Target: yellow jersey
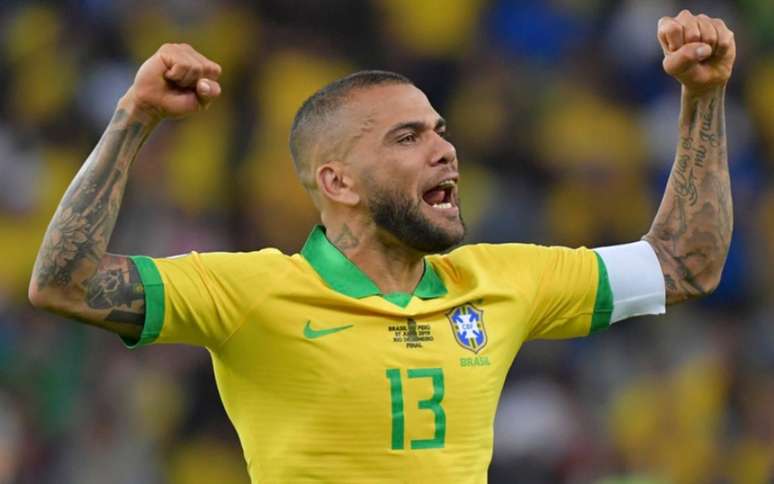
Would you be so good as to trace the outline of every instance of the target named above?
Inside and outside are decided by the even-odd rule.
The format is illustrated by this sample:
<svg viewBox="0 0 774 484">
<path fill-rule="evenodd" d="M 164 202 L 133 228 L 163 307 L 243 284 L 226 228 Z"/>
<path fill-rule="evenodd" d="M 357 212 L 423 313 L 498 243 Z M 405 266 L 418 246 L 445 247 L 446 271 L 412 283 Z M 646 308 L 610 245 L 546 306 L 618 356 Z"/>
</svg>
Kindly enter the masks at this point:
<svg viewBox="0 0 774 484">
<path fill-rule="evenodd" d="M 314 228 L 300 254 L 286 255 L 273 248 L 247 253 L 198 253 L 172 258 L 133 257 L 146 290 L 146 321 L 139 341 L 126 343 L 131 346 L 150 343 L 184 343 L 206 347 L 211 355 L 216 381 L 225 409 L 240 439 L 253 483 L 485 483 L 492 453 L 494 416 L 505 377 L 521 345 L 529 339 L 582 337 L 609 325 L 613 302 L 604 262 L 591 250 L 516 244 L 480 244 L 463 246 L 447 254 L 426 256 L 424 274 L 413 293 L 381 294 L 375 284 L 325 237 L 324 227 Z"/>
</svg>

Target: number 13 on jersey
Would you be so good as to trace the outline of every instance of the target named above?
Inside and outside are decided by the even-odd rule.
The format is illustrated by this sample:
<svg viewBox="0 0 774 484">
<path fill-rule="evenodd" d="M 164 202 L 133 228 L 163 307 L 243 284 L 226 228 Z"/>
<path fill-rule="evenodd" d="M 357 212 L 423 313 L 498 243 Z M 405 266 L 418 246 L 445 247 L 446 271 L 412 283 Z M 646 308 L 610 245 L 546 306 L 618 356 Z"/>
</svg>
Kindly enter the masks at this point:
<svg viewBox="0 0 774 484">
<path fill-rule="evenodd" d="M 444 380 L 442 368 L 420 368 L 418 369 L 408 369 L 406 373 L 409 379 L 427 378 L 431 380 L 432 388 L 432 398 L 417 401 L 417 407 L 422 410 L 431 410 L 434 415 L 434 434 L 432 438 L 424 439 L 412 439 L 410 445 L 412 450 L 419 449 L 432 449 L 443 448 L 445 443 L 446 423 L 445 411 L 441 405 L 444 395 Z M 391 402 L 391 419 L 392 423 L 391 438 L 391 449 L 396 450 L 403 450 L 405 445 L 405 421 L 402 377 L 399 369 L 392 368 L 385 371 L 389 383 Z"/>
</svg>

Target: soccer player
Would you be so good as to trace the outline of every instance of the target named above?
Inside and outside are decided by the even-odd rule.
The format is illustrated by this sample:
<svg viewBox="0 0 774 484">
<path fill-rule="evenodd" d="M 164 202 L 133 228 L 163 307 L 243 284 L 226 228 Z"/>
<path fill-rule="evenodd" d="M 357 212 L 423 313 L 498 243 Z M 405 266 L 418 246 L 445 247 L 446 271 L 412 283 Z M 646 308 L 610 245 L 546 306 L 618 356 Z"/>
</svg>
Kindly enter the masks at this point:
<svg viewBox="0 0 774 484">
<path fill-rule="evenodd" d="M 164 45 L 142 65 L 103 136 L 67 190 L 43 239 L 28 292 L 33 305 L 118 333 L 130 347 L 152 343 L 185 343 L 208 348 L 224 407 L 238 432 L 253 482 L 404 482 L 485 483 L 496 407 L 506 374 L 521 345 L 530 339 L 583 337 L 633 315 L 662 313 L 665 305 L 709 294 L 719 282 L 732 234 L 732 207 L 726 152 L 724 93 L 736 53 L 733 34 L 721 20 L 684 11 L 659 21 L 658 38 L 664 51 L 664 70 L 682 83 L 682 106 L 675 163 L 651 230 L 639 242 L 590 250 L 517 244 L 469 244 L 440 255 L 464 239 L 458 194 L 458 161 L 454 147 L 445 137 L 446 125 L 421 91 L 402 75 L 379 71 L 358 72 L 327 85 L 307 100 L 298 111 L 290 135 L 290 147 L 298 175 L 320 212 L 322 225 L 313 228 L 300 254 L 286 255 L 272 248 L 245 253 L 196 253 L 174 258 L 127 257 L 106 252 L 133 159 L 151 130 L 164 118 L 185 116 L 205 108 L 220 95 L 219 66 L 186 45 Z"/>
</svg>

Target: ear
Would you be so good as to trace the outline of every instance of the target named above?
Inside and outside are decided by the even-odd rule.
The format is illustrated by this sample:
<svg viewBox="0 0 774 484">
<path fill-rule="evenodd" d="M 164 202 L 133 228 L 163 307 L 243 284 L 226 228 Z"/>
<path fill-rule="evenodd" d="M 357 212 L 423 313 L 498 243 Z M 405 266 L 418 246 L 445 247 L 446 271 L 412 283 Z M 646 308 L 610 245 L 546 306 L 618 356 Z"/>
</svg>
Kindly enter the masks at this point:
<svg viewBox="0 0 774 484">
<path fill-rule="evenodd" d="M 334 161 L 322 164 L 316 169 L 316 179 L 319 190 L 324 197 L 333 202 L 350 206 L 354 206 L 358 204 L 360 200 L 360 196 L 354 189 L 353 179 L 345 168 L 343 164 Z"/>
</svg>

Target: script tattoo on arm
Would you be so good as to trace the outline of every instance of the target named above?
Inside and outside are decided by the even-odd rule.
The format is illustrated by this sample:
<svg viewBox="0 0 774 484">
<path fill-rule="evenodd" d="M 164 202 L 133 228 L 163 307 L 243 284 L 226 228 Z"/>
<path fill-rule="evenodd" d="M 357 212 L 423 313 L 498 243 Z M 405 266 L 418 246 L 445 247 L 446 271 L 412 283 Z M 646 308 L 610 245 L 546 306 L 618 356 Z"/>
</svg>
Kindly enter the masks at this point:
<svg viewBox="0 0 774 484">
<path fill-rule="evenodd" d="M 680 118 L 680 137 L 675 160 L 660 207 L 649 233 L 643 237 L 652 245 L 659 259 L 664 275 L 668 303 L 676 303 L 711 293 L 718 284 L 730 244 L 733 226 L 733 210 L 727 157 L 724 104 L 724 88 L 718 88 L 703 96 L 695 98 L 684 93 Z"/>
<path fill-rule="evenodd" d="M 133 262 L 127 257 L 105 254 L 117 218 L 131 163 L 154 125 L 133 119 L 124 109 L 118 109 L 98 144 L 83 165 L 65 193 L 47 229 L 33 269 L 33 283 L 45 301 L 52 300 L 51 309 L 122 334 L 138 335 L 144 319 L 144 290 Z M 100 320 L 119 324 L 100 324 Z"/>
</svg>

